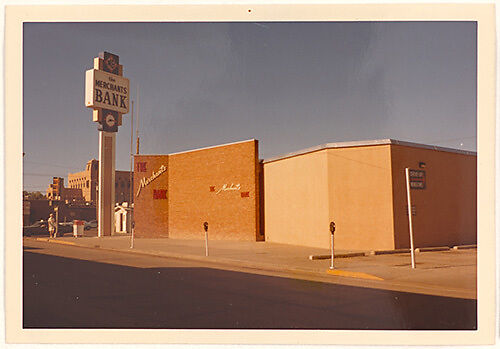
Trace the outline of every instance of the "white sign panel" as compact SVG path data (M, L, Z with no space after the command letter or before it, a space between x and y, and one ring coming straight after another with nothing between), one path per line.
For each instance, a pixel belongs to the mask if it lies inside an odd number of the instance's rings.
M102 108L112 110L124 114L128 113L129 107L129 79L113 74L99 70L92 69L86 71L86 81L85 104L86 107L97 108Z

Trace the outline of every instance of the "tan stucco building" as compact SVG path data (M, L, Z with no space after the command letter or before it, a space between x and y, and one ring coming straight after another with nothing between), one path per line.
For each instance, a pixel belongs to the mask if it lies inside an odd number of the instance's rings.
M389 250L409 247L409 233L406 192L405 167L420 171L425 177L423 189L411 189L412 197L414 237L415 247L440 246L476 243L477 202L476 197L476 153L385 139L375 141L331 143L263 161L264 195L264 229L266 241L316 247L328 248L330 242L329 221L336 221L335 248L349 250Z
M86 202L97 203L97 193L99 177L99 160L93 159L86 163L85 170L80 172L68 174L68 187L71 189L81 189L81 194ZM115 173L115 202L120 203L130 201L130 191L131 187L130 180L130 171L117 171Z

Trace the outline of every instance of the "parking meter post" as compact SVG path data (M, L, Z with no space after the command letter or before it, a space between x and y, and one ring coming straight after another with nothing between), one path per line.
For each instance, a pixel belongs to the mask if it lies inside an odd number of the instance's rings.
M205 233L205 246L206 256L210 255L209 254L208 245L208 222L204 222L203 224Z
M334 236L335 235L331 234L331 262L330 269L334 270Z
M136 221L132 220L131 225L131 241L130 248L134 248L134 234L135 226L135 222Z
M335 224L332 220L332 222L330 222L331 243L331 260L330 269L333 270L334 268L334 236L335 228Z

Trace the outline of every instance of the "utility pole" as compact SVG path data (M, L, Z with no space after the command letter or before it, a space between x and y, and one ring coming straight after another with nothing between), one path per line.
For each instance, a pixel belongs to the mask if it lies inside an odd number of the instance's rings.
M129 204L128 206L130 214L129 214L131 233L131 243L130 248L134 248L134 242L133 219L132 201L133 195L133 130L134 108L134 101L131 101L132 105L131 122L131 130L130 153L130 179L129 200Z
M137 149L136 150L136 154L139 154L140 143L139 134L139 85L137 85L137 121L136 138L137 139L136 144Z

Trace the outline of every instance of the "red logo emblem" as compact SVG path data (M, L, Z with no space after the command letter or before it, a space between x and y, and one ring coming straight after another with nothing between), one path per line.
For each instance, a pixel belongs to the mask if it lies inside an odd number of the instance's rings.
M113 56L110 56L104 61L106 65L109 70L109 71L113 71L117 68L118 64Z

